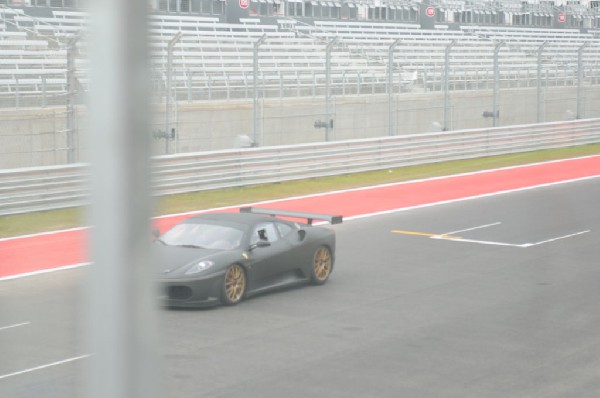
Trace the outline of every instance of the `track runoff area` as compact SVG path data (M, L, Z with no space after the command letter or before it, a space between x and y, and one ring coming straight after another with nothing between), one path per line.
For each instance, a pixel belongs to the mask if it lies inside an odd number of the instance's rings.
M233 308L195 311L160 311L162 341L158 349L163 359L161 379L162 396L224 397L242 395L250 397L349 397L444 396L448 397L565 396L594 396L600 389L598 374L600 367L600 313L596 310L600 297L600 213L597 206L600 195L600 156L574 159L304 197L266 203L270 206L290 210L343 213L346 223L334 227L338 237L336 269L326 286L294 289L252 298ZM89 355L81 342L82 282L87 271L85 254L78 245L84 245L84 229L1 240L0 253L4 275L0 285L0 342L5 360L0 360L0 396L79 396L82 390L81 372ZM13 261L19 250L30 261L51 259L44 268L32 271L31 263ZM189 214L159 218L156 223L163 229ZM43 250L64 251L70 254L38 253L37 257L29 253Z

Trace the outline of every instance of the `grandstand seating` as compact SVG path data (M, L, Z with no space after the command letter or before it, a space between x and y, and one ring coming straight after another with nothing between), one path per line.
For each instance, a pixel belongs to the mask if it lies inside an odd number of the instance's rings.
M402 86L427 90L440 89L444 73L445 49L454 41L450 59L452 88L474 88L488 87L492 74L494 45L501 41L508 44L501 49L501 80L510 81L517 79L530 83L536 76L538 47L544 42L548 42L544 60L545 78L572 76L577 49L583 44L597 40L593 33L582 33L577 30L478 26L463 26L461 30L443 29L421 29L413 24L382 23L347 21L315 21L313 26L289 19L279 20L277 24L265 24L255 18L242 19L239 24L221 23L218 18L187 15L150 15L149 20L149 40L157 88L165 85L168 42L180 31L184 34L175 45L173 55L174 86L179 99L193 99L247 97L252 95L254 43L262 36L267 37L259 52L259 84L265 95L309 95L322 94L325 69L325 46L331 39L337 38L331 57L332 86L335 93L386 92L389 47L396 40L401 40L394 51L394 70ZM87 29L89 19L86 13L78 11L52 10L52 17L35 17L18 10L2 8L3 22L0 26L0 97L40 93L64 94L66 87L66 41ZM598 64L600 50L591 47L586 53L586 61ZM83 83L86 64L82 59L77 65Z

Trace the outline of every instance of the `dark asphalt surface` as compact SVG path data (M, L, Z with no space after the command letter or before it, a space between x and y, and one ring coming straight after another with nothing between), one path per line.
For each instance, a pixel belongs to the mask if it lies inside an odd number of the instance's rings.
M591 180L354 220L335 227L338 234L337 265L328 284L318 287L307 286L252 298L235 307L204 310L160 310L161 388L165 397L463 397L600 397L600 179ZM82 281L87 268L0 282L0 397L77 397L82 395L82 377L88 358L79 359L23 373L18 372L86 355L81 324ZM463 240L435 239L438 234L461 236Z

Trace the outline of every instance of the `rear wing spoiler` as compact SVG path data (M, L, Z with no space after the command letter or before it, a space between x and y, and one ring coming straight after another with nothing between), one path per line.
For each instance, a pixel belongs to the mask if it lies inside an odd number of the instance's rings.
M308 224L312 226L313 220L320 220L329 222L331 224L340 224L343 220L343 216L339 215L333 215L312 213L291 211L272 209L252 207L240 207L240 212L246 213L250 213L274 216L288 217L293 218L306 219Z

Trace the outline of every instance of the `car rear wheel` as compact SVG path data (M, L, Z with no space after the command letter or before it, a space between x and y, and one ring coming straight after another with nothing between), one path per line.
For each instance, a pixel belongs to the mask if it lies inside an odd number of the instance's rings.
M331 273L333 265L333 261L330 249L325 246L320 246L316 251L313 258L312 275L312 283L317 285L324 284L328 279Z
M222 302L226 305L234 305L240 302L244 296L246 288L246 276L244 270L240 264L234 264L229 266L225 274L222 295Z

